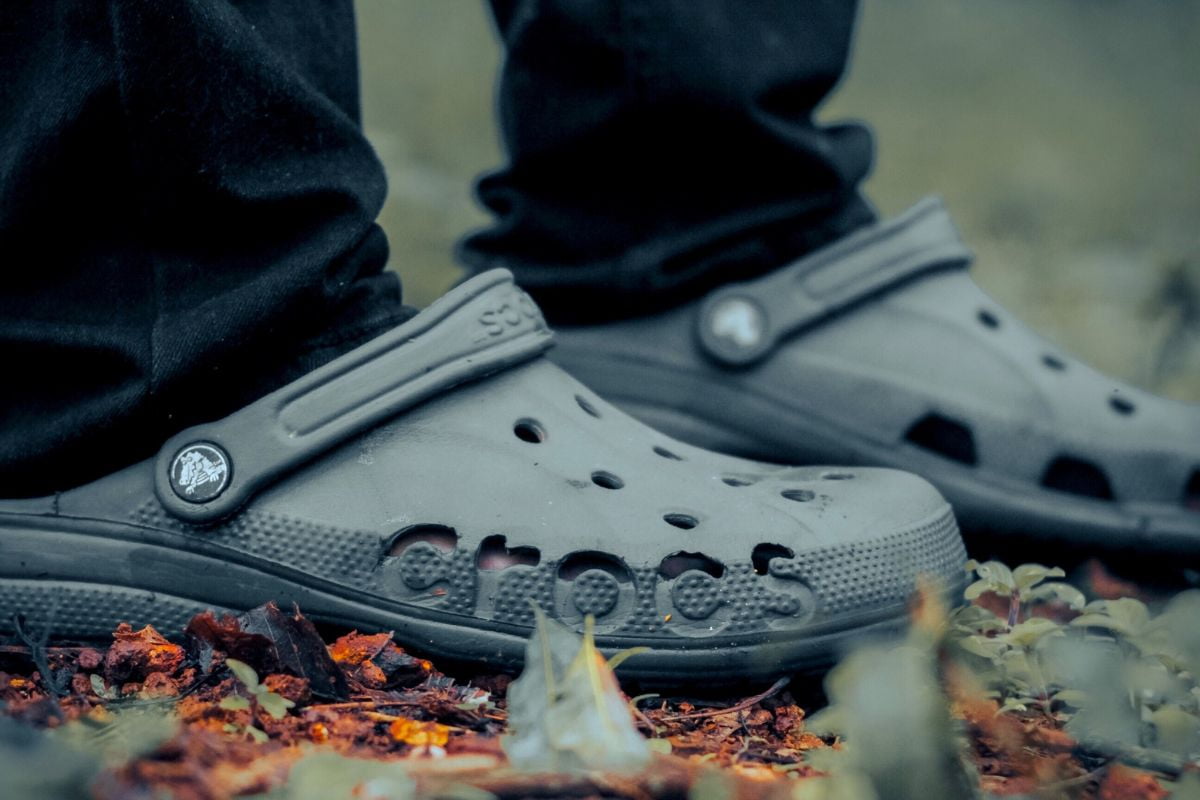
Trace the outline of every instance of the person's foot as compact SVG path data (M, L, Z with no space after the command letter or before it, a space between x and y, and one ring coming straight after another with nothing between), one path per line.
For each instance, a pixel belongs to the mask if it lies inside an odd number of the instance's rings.
M965 555L949 505L925 480L898 471L783 468L717 455L674 441L629 418L541 356L552 340L535 305L498 269L463 284L409 322L220 421L186 430L164 444L158 457L51 498L0 501L0 630L13 631L13 615L24 614L27 626L74 638L106 635L120 620L175 630L204 608L242 610L270 600L297 604L313 618L362 627L395 629L398 640L433 656L516 665L533 621L533 605L574 626L593 614L601 648L649 647L622 668L633 676L677 683L736 681L823 665L849 637L900 623L917 575L926 572L952 588L961 585Z
M563 328L552 358L609 400L656 428L699 446L771 462L869 464L909 469L931 480L952 502L964 530L994 546L999 538L1028 534L1042 543L1200 553L1200 408L1160 398L1097 373L1033 334L980 290L966 271L971 258L939 200L927 199L896 220L868 228L758 280L722 287L700 301L661 314L612 324Z

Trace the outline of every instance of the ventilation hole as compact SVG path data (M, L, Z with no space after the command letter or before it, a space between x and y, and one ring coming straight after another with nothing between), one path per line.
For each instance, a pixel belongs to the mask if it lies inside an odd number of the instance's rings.
M790 559L795 557L795 553L790 549L777 544L761 543L754 548L751 558L755 573L762 575L768 575L770 561L774 558L783 558Z
M546 440L546 434L540 423L533 419L525 418L517 421L514 426L514 434L523 441L530 443L540 443Z
M579 551L568 555L560 561L557 574L559 578L563 580L572 581L588 570L597 569L608 573L618 580L624 582L631 580L629 569L620 559L610 554L596 551Z
M418 524L403 529L395 535L387 551L387 555L392 557L399 556L410 547L419 542L428 543L445 553L452 553L457 546L458 536L455 530L447 526L434 524Z
M593 483L605 489L616 490L624 487L624 481L617 476L607 471L597 471L592 473L591 478Z
M587 399L582 396L577 394L575 395L575 399L580 408L592 417L600 418L601 414Z
M752 485L756 482L755 478L744 476L730 475L726 475L721 478L722 482L731 487L743 487Z
M910 443L949 459L968 465L975 465L978 459L972 432L967 425L935 413L930 413L910 427L905 437Z
M723 564L701 553L683 552L677 552L664 558L659 567L659 574L667 579L673 579L690 570L698 570L706 573L715 578L721 578L726 570Z
M1044 366L1050 369L1058 371L1065 371L1067 367L1066 362L1059 358L1051 354L1044 354L1041 359Z
M826 472L821 475L821 479L832 481L847 480L851 480L856 477L853 473L845 472Z
M1200 466L1193 471L1193 472L1184 490L1183 503L1185 507L1190 510L1200 512Z
M681 461L684 459L675 453L667 449L660 446L655 446L653 449L654 453L664 458L671 460Z
M1130 415L1135 411L1136 407L1132 401L1117 395L1113 395L1109 397L1109 406L1117 413L1126 416Z
M697 518L688 514L678 513L670 513L663 516L664 521L673 526L681 529L688 530L695 528L699 523Z
M797 502L808 502L814 500L816 496L813 491L802 489L789 489L781 492L781 496L786 499Z
M985 309L980 309L977 314L978 321L986 327L990 329L997 329L1000 325L1000 319L993 313Z
M537 566L540 561L540 552L538 548L526 546L507 548L506 537L502 535L492 535L485 538L481 543L477 552L476 563L477 567L482 570L497 570L516 565Z
M1060 456L1049 465L1042 479L1042 485L1047 488L1078 495L1104 500L1114 500L1114 495L1106 474L1097 466L1089 462L1069 456Z

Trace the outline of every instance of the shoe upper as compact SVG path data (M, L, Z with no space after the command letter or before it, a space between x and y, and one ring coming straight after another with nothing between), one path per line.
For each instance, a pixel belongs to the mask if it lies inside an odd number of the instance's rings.
M286 388L220 422L184 431L165 445L159 457L45 501L0 502L0 553L4 547L3 526L20 516L39 515L41 525L129 543L140 555L106 567L112 579L134 584L170 559L164 553L192 553L290 578L312 589L467 625L521 629L533 624L534 605L573 625L590 613L601 636L702 646L756 634L799 636L822 629L851 627L901 612L920 573L957 586L965 555L949 505L924 479L894 470L780 467L707 452L661 435L609 404L541 356L538 341L499 368L492 350L477 348L485 309L516 292L507 274L499 271L475 278L452 292L437 310L437 325L417 317L385 347L352 352L317 376ZM422 353L421 337L440 337L466 344L464 349L431 348L427 364L398 362L403 353ZM316 448L287 450L288 439L327 424L342 426ZM541 339L539 316L498 346ZM437 391L408 391L439 370L452 375ZM219 500L238 486L249 487L230 505ZM357 427L347 422L366 405L373 410ZM241 585L230 594L241 602L255 590ZM386 412L376 405L383 396L396 404Z
M1118 531L1159 530L1163 541L1179 539L1192 548L1200 528L1200 463L1200 408L1156 396L1105 376L1058 350L1005 311L973 282L966 267L971 260L940 203L930 199L903 216L757 281L725 287L703 300L659 315L608 325L562 329L553 358L624 407L691 441L769 460L869 463L911 469L931 478L951 499L967 522L1009 529ZM1079 500L1070 516L1061 510Z

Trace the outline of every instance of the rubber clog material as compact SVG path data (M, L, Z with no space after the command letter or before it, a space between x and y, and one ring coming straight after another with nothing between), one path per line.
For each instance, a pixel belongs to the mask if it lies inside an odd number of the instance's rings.
M972 281L966 269L972 259L939 200L926 199L897 220L876 225L756 281L723 287L699 302L655 316L599 326L562 328L552 358L620 407L658 429L702 447L773 462L870 464L911 470L928 478L950 499L966 533L987 536L1017 535L1079 547L1200 554L1200 408L1160 398L1105 376L1067 356L1006 313Z
M622 413L541 356L550 338L533 303L499 270L475 277L394 331L217 423L180 433L155 458L56 497L0 501L0 627L10 631L14 612L65 637L105 636L121 620L177 632L191 615L206 608L242 610L269 600L297 604L313 618L366 628L393 629L399 641L431 656L517 666L533 623L532 603L573 626L593 614L602 650L649 646L621 668L629 676L670 683L741 681L824 665L849 639L902 622L917 574L930 573L952 589L961 585L965 555L950 506L925 480L893 470L787 469L707 452L665 437Z

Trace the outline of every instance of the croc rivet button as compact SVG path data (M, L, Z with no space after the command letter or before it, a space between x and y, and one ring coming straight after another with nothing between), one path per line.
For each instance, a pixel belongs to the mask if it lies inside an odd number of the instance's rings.
M701 316L699 330L701 339L710 353L720 360L736 364L747 364L760 358L771 346L768 315L760 302L750 296L735 292L713 297L705 306Z
M217 445L210 442L194 442L182 447L171 461L168 478L172 490L177 497L185 502L198 504L212 501L222 494L228 486L232 473L232 462L227 452Z

